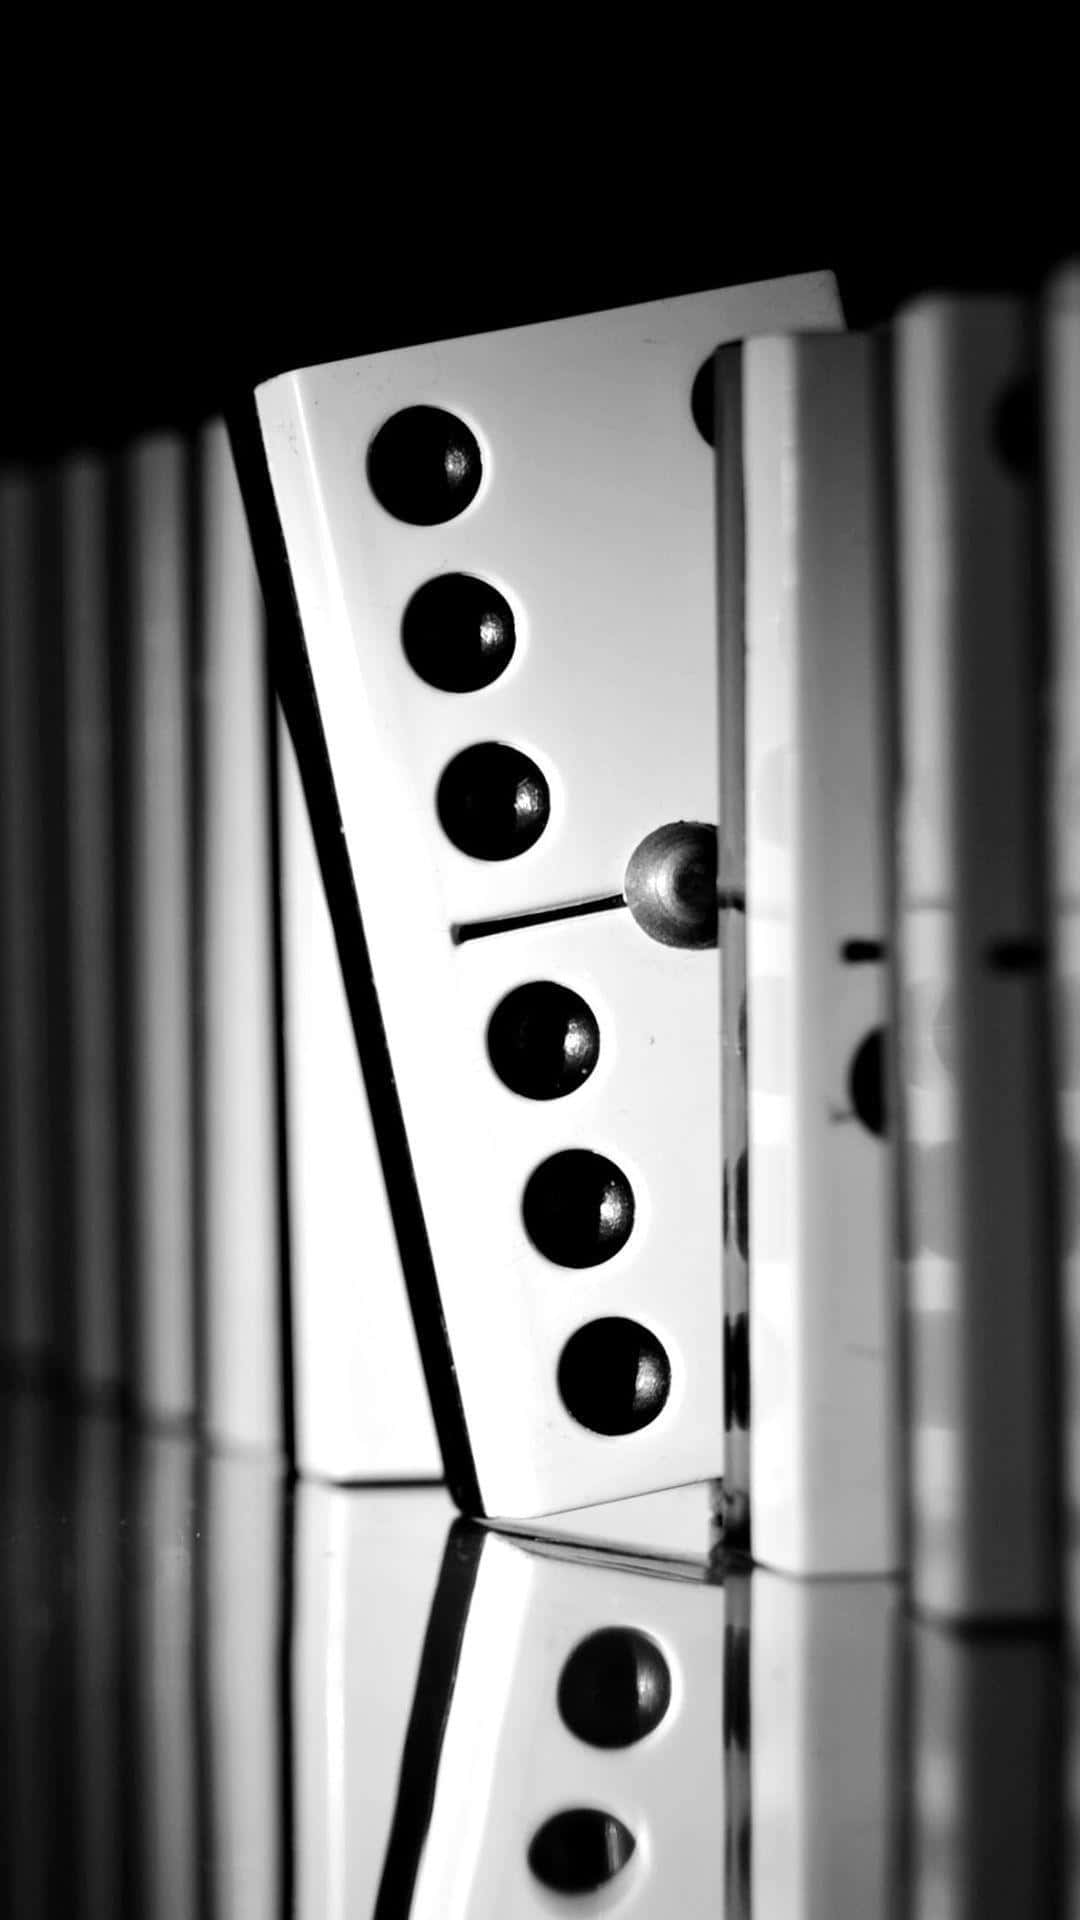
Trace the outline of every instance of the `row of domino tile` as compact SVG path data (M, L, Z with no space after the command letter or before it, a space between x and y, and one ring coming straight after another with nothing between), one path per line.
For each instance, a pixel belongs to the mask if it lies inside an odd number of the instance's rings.
M732 1230L726 1250L728 1303L747 1315L752 1420L733 1451L730 1495L748 1499L754 1556L807 1570L903 1568L917 1608L957 1620L1051 1620L1061 1612L1073 1569L1067 1543L1078 1490L1075 1461L1076 903L1075 799L1080 523L1080 281L1063 273L1040 300L927 298L908 307L878 337L757 341L719 356L721 562L739 570L742 598L725 606L725 659L740 838L726 851L728 887L745 886L746 918L726 912L733 993L724 1012Z
M214 422L194 436L157 435L113 456L77 455L47 470L6 471L0 479L0 647L4 733L0 765L0 1046L2 1050L0 1349L8 1376L130 1408L143 1420L194 1425L216 1446L291 1455L302 1473L339 1480L441 1479L442 1470L295 755L269 692L264 615L225 428ZM559 1527L664 1551L704 1556L712 1539L709 1492L695 1488L609 1515L561 1516Z
M458 1412L457 1482L475 1509L507 1518L723 1472L725 1535L766 1564L802 1573L908 1572L916 1605L953 1618L1047 1619L1061 1608L1071 1424L1071 1240L1076 1064L1070 1005L1077 521L1076 284L1067 274L1036 305L1008 299L919 301L876 337L845 336L821 275L391 353L282 376L257 394L257 425L277 564L282 553L349 881L334 903L343 943L359 901L363 959L378 998L433 1267L413 1272L428 1365ZM666 824L707 820L718 797L723 1126L709 1097L714 1026L700 954L656 948L611 906L633 849ZM531 981L569 988L593 1008L610 1064L557 1102L510 1100L484 1049L492 1013ZM400 637L416 599L462 573L494 585L525 639L480 693L425 685ZM564 1258L530 1231L530 1183L594 1142L620 1178L620 1242L605 1239L606 1187L597 1184L595 1221L566 1196L580 1243ZM499 851L471 857L437 814L434 796L510 745L550 804L540 832L514 841L522 792L479 777L466 798ZM709 488L690 420L711 341L726 341L715 364L720 639L718 755L715 602L701 587ZM561 1385L569 1358L587 1335L604 1416L592 1421ZM723 1135L724 1337L711 1221Z
M759 1568L659 1579L589 1549L542 1551L458 1521L444 1489L346 1489L300 1481L290 1497L276 1463L254 1454L209 1454L177 1432L131 1432L104 1410L72 1415L25 1391L0 1402L0 1692L5 1724L0 1890L7 1913L259 1920L278 1915L473 1920L572 1911L637 1915L822 1916L1065 1915L1076 1808L1067 1814L1067 1722L1060 1651L1043 1636L963 1636L904 1615L891 1581L796 1582ZM622 1654L596 1668L599 1635Z

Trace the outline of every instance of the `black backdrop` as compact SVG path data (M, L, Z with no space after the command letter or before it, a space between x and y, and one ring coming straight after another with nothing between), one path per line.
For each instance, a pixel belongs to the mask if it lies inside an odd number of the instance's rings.
M672 93L597 107L588 85L559 97L440 75L434 60L418 86L408 68L366 60L351 113L313 93L309 71L286 74L273 94L255 83L243 117L174 86L167 97L155 85L85 89L79 107L38 114L37 96L16 100L27 77L10 63L0 178L0 457L35 457L82 445L106 445L151 427L192 423L275 371L349 354L824 265L837 271L851 324L885 319L903 297L936 286L1032 287L1080 242L1080 201L1073 162L1018 166L1018 142L966 142L963 165L927 153L918 98L899 131L836 122L843 139L822 162L818 128L791 139L783 99L766 102L755 125L714 141L702 101ZM300 41L297 69L311 63L311 34ZM320 57L344 67L352 56L329 46Z

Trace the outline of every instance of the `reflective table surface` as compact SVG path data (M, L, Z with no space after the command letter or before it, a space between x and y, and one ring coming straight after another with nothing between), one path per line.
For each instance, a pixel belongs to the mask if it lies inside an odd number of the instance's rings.
M185 1435L131 1431L107 1413L74 1413L24 1391L0 1398L2 1764L0 1913L21 1918L52 1914L214 1920L414 1916L514 1920L534 1915L911 1917L1064 1915L1077 1910L1069 1803L1080 1803L1074 1693L1060 1639L1012 1634L965 1637L907 1617L894 1584L871 1580L796 1582L733 1562L666 1563L498 1533L457 1519L442 1488L294 1485L273 1460L209 1453Z

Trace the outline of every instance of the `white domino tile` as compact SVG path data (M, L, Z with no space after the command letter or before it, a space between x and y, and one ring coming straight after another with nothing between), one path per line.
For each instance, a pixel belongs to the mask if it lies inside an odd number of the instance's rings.
M1080 1257L1080 773L1080 271L1074 266L1048 286L1043 308L1044 412L1044 458L1051 663L1048 773L1051 861L1050 883L1051 935L1061 1241L1059 1256L1063 1293L1064 1425L1068 1610L1074 1646L1080 1621Z
M71 1261L65 1279L73 1321L72 1358L75 1379L80 1389L114 1391L125 1386L127 1369L120 1192L121 1127L118 1068L117 897L113 683L114 640L109 580L109 474L104 458L88 455L65 461L59 472L66 759L68 924L71 1038L69 1095L73 1141Z
M3 939L0 948L0 1024L5 1060L0 1111L2 1129L4 1234L0 1280L0 1348L17 1366L41 1371L55 1354L55 1320L52 1297L49 1218L49 1170L48 1013L46 954L46 844L39 783L42 770L41 691L39 681L39 625L38 528L43 484L35 475L11 471L0 476L0 674L0 884L3 901Z
M898 1566L899 1321L894 1302L892 1172L883 1124L887 909L886 637L887 621L885 454L878 423L879 352L870 336L760 338L743 347L741 409L745 583L745 643L746 1019L748 1148L743 1162L726 1155L731 1238L748 1232L737 1197L749 1192L749 1518L754 1561L796 1574L884 1573Z
M224 426L211 422L197 439L199 582L198 630L195 644L197 701L200 927L199 975L201 1086L199 1134L205 1216L201 1269L205 1356L201 1418L207 1433L218 1442L273 1451L281 1448L284 1430L281 1272L273 889L271 713L262 604L239 490Z
M1046 1618L1057 1610L1059 1573L1056 1283L1052 1253L1050 1069L1047 1048L1039 756L1039 699L1033 436L1025 384L1032 371L1031 317L1018 301L927 299L902 312L894 327L900 779L897 836L897 949L904 1202L908 1503L911 1595L917 1609L955 1619Z
M126 795L123 925L127 949L124 965L130 992L125 1049L130 1132L122 1177L133 1220L133 1401L142 1414L158 1419L187 1420L194 1414L196 1394L192 874L191 549L188 447L179 436L162 436L135 443L122 458L122 549L125 577L124 683L120 716L125 731Z
M648 832L675 820L714 821L716 804L715 651L711 460L688 407L694 376L720 340L763 328L836 324L833 282L821 274L395 352L280 377L257 394L261 428L425 1221L483 1509L512 1518L706 1478L720 1468L722 1355L716 1174L720 1151L715 961L649 940L625 911L548 924L454 945L451 926L620 892L629 855ZM446 694L421 681L402 653L399 622L416 589L446 571L482 576L506 596L517 621L517 652L503 676L477 694ZM535 1103L509 1091L492 1073L483 1041L492 1009L512 987L538 978L572 986L594 1005L602 1043L595 1074L569 1097ZM369 442L391 415L414 404L449 408L478 438L484 479L468 510L444 525L417 527L390 516L375 500L365 472ZM533 758L551 786L550 826L521 858L488 862L463 854L441 833L434 796L443 769L465 747L506 741ZM534 1169L551 1154L580 1148L611 1157L633 1186L637 1212L631 1236L610 1262L572 1271L541 1256L522 1226L522 1190ZM632 1434L596 1434L571 1417L555 1385L561 1353L585 1322L635 1319L670 1361L670 1390L659 1418Z

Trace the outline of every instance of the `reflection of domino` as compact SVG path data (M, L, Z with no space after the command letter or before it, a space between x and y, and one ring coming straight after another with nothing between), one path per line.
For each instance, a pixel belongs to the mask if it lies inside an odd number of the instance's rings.
M1064 1430L1066 1473L1069 1619L1074 1641L1080 1629L1080 1564L1077 1519L1080 1514L1080 269L1074 268L1047 289L1043 321L1045 486L1052 682L1047 708L1050 729L1049 780L1051 868L1050 889L1058 1136L1062 1191L1060 1252L1064 1314L1062 1326L1065 1361Z
M739 1899L726 1831L726 1781L746 1760L740 1721L726 1714L726 1688L741 1698L734 1658L725 1657L725 1591L700 1579L652 1578L604 1559L570 1560L564 1550L532 1548L460 1525L451 1532L425 1648L375 1915L423 1920L486 1920L489 1915L549 1915L555 1899L586 1897L588 1910L650 1916L750 1911ZM727 1836L734 1857L746 1862L748 1833ZM426 1827L414 1818L419 1804L431 1806Z
M1032 370L1028 315L1017 302L926 300L903 313L894 327L900 769L897 880L901 1140L904 1165L908 1427L907 1483L911 1590L915 1606L954 1618L1047 1617L1057 1609L1059 1576L1055 1274L1053 1257L1039 774L1039 668L1031 420L1025 384Z
M1060 1915L1074 1910L1075 1887L1065 1879L1062 1746L1064 1694L1062 1665L1054 1642L1045 1635L960 1635L936 1621L920 1620L906 1624L902 1673L905 1730L900 1788L906 1826L904 1874L911 1920L952 1913Z
M814 276L398 352L283 377L259 391L260 424L276 510L300 617L318 720L304 754L354 1019L358 1022L445 1458L459 1498L490 1513L526 1515L708 1477L722 1464L717 1402L722 1369L715 1178L719 1146L716 994L707 955L716 782L714 598L709 457L691 419L691 387L718 341L761 328L836 322L832 282ZM276 554L272 522L256 522L267 540L260 559L270 579Z
M884 691L887 610L886 523L878 345L866 335L756 339L720 351L717 376L721 591L721 776L736 759L744 726L743 788L722 802L720 878L724 988L726 1294L729 1323L727 1537L736 1542L747 1524L754 1560L794 1573L886 1572L900 1563L896 1500L898 1323L892 1304L891 1173L883 1137L887 812ZM739 1114L740 1082L748 1071L747 1111ZM745 938L745 998L738 972Z
M745 1617L751 1855L749 1912L755 1915L883 1915L892 1912L897 1886L897 1843L899 1774L897 1668L900 1591L897 1582L881 1579L794 1580L757 1567L751 1573L727 1578L727 1606Z
M297 1920L322 1920L327 1914L373 1915L392 1825L396 1788L452 1507L445 1489L343 1489L301 1482L296 1489L296 1526L291 1573L294 1589L290 1666L294 1897Z

